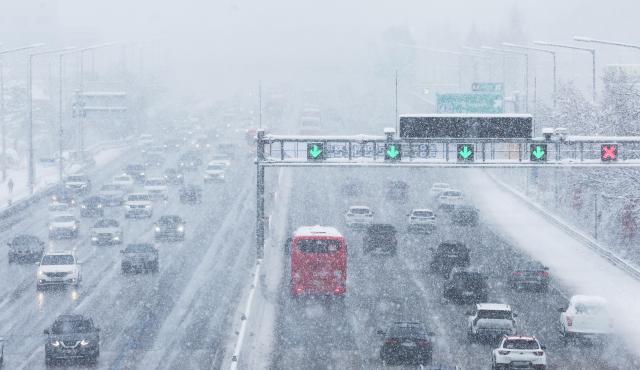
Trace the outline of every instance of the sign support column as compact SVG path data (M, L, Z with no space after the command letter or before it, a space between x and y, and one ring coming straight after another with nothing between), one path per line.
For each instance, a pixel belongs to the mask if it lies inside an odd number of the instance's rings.
M257 176L257 191L256 198L257 202L256 213L256 257L261 260L264 256L265 223L264 214L264 197L265 175L265 169L261 162L264 160L264 146L262 142L264 135L264 129L257 129L257 138L256 142L257 147L256 151L257 157L256 156Z

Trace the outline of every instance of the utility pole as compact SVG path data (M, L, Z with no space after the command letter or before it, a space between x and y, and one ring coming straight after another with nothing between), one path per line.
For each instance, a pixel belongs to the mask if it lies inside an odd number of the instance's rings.
M398 119L399 121L398 112L398 71L396 68L395 73L395 122L396 134L399 134L399 124Z
M261 80L259 80L258 92L259 102L259 128L262 128L262 93Z

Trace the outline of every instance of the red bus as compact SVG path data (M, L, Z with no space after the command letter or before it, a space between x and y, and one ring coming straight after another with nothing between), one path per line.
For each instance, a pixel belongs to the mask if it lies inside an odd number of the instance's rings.
M291 292L293 296L308 295L328 295L343 296L346 291L347 267L347 243L343 235L333 227L313 226L305 226L297 229L294 233L290 243L291 265Z

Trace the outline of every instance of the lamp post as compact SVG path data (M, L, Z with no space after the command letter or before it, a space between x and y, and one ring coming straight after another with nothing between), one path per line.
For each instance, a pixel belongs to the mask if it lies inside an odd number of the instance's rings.
M602 44L606 45L623 47L637 49L635 50L640 50L640 45L621 42L611 41L596 39L588 37L580 36L576 36L573 38L575 41L584 42Z
M6 163L6 125L4 93L4 65L0 60L0 119L2 139L2 147L1 151L2 155L2 181L4 182L6 179L6 172L7 168ZM0 51L0 56L16 52L18 52L38 47L44 44L33 44L29 45Z
M30 54L29 57L28 90L28 131L29 135L28 150L28 179L30 194L33 194L34 190L35 180L34 151L33 144L33 85L32 87L33 79L33 59L38 56L42 56L47 55L61 53L74 49L72 46L60 49L52 50Z
M556 53L555 51L542 48L533 47L522 45L520 45L504 42L503 41L502 45L508 47L527 50L544 53L552 55L553 63L553 106L555 110L557 103L557 70Z
M539 41L535 41L532 43L539 45L554 47L562 48L581 51L589 52L592 57L592 94L593 102L597 101L596 100L596 50L593 48L576 47L576 46L555 43L549 42Z

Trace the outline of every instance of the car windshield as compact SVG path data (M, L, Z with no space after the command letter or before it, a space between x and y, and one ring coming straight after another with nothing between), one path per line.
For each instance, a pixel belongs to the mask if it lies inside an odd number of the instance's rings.
M74 259L72 255L45 255L42 260L41 265L73 265L74 263Z
M115 181L126 182L132 181L130 180L132 179L128 176L119 176L114 178Z
M128 244L125 250L126 253L144 253L151 252L155 250L153 246L150 244Z
M159 186L166 185L166 181L162 179L150 179L152 180L147 180L145 183L146 186Z
M340 248L340 242L336 240L310 239L303 239L297 241L297 245L301 252L306 253L332 253L337 252Z
M462 196L462 193L458 191L446 191L442 193L442 196L458 197Z
M99 220L95 223L94 228L103 228L114 227L118 227L118 223L116 220L108 219L103 219Z
M144 170L145 167L142 165L129 165L128 167L127 165L127 170L130 171L140 171Z
M222 164L209 164L207 168L207 170L215 170L219 171L224 170L224 165Z
M426 334L424 330L421 326L415 325L407 325L405 326L395 326L390 329L389 333L389 337L398 338L425 338Z
M83 182L85 181L85 177L81 176L68 176L67 178L67 182Z
M437 183L433 184L432 188L437 189L445 189L449 188L449 184L443 183Z
M129 195L128 200L131 201L149 201L150 199L150 197L146 194L132 194L134 195Z
M508 320L512 319L512 316L511 311L501 310L479 310L477 315L479 318L486 319L499 319Z
M120 190L120 187L118 185L112 184L105 184L107 185L103 185L101 188L102 191L115 191Z
M352 214L369 214L370 212L371 211L367 208L352 208L351 211Z
M508 349L533 350L540 349L538 342L534 340L528 339L508 339L503 343L503 348Z
M431 217L434 215L433 212L429 211L414 211L413 214L413 216L420 217Z
M438 246L438 251L441 253L462 253L464 252L466 248L462 244L452 243L443 243Z
M22 235L14 238L12 242L13 245L28 245L37 243L40 241L34 236L26 235Z
M163 216L157 221L161 224L172 224L181 223L182 221L182 219L178 216Z
M70 215L61 215L54 217L53 221L56 222L70 222L75 221L75 217Z
M80 320L59 320L55 321L51 329L52 333L58 335L62 334L83 333L88 333L92 331L93 327L91 321L79 319Z
M591 304L579 303L575 305L575 309L577 314L586 315L597 315L606 314L607 312L606 306L599 304Z

